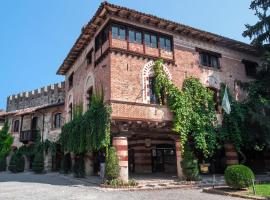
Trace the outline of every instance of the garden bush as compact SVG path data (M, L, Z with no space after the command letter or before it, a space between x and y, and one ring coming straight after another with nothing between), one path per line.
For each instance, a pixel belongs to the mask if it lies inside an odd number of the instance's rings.
M236 189L241 189L246 188L252 185L252 181L255 177L254 174L250 168L246 166L242 165L231 165L233 166L228 166L225 171L225 180L228 186L233 188Z
M188 145L189 144L185 145L183 156L183 161L182 159L181 164L183 171L184 175L187 181L196 181L200 180L198 164L198 160L196 158Z
M77 156L76 154L75 161L73 169L74 176L77 178L84 178L85 176L85 169L84 154L78 154Z
M8 169L12 172L14 173L23 172L24 170L25 162L24 158L20 152L16 151L17 152L14 152L11 158Z
M6 161L6 157L0 157L0 171L6 171L6 165L7 165Z
M110 147L108 150L108 153L106 157L105 168L105 175L107 180L111 180L116 179L119 177L120 173L119 160L116 154L116 151L114 147Z
M70 153L66 153L68 154L63 155L63 157L61 161L61 169L60 171L65 174L67 174L71 172L72 164L71 160L71 156Z
M32 165L32 170L36 173L42 173L44 170L44 157L43 152L39 152L35 155Z

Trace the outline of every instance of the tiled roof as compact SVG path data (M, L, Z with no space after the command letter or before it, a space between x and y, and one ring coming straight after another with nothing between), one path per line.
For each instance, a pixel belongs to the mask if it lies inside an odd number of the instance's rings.
M257 50L252 46L248 44L238 41L219 35L198 29L182 24L178 23L155 16L124 7L108 3L109 2L102 2L92 19L83 27L80 35L73 46L60 67L57 72L57 74L63 75L67 72L77 59L85 48L89 43L98 29L103 23L108 15L113 15L124 18L128 19L132 16L136 18L137 21L151 26L158 27L165 30L185 35L207 41L233 49L240 51L246 52L252 54L257 54Z

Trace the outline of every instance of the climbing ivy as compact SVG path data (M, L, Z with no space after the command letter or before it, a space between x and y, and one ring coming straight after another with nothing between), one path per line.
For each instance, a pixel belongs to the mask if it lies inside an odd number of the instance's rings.
M223 120L219 135L220 139L220 141L226 143L226 142L233 143L237 151L240 152L243 145L243 130L245 129L244 124L246 113L245 107L243 103L236 101L231 94L229 90L227 90L231 107L231 111L228 115L225 111L223 114ZM220 97L222 98L224 94L225 88L225 84L221 84L221 93Z
M62 131L60 137L60 142L62 147L64 151L71 152L76 154L80 154L89 151L97 150L108 147L110 140L110 125L111 107L104 104L103 101L103 95L93 94L91 99L91 103L87 112L83 114L82 111L82 106L76 106L74 112L73 120L66 124L62 127Z
M173 120L174 126L173 130L179 134L182 146L183 148L188 141L193 141L195 149L201 151L204 157L208 157L212 155L217 145L216 138L216 118L213 94L213 92L202 85L199 80L193 77L190 77L184 80L183 85L183 89L181 90L176 86L175 86L171 80L169 80L163 69L163 60L156 60L154 67L154 92L161 103L163 93L167 99L168 105L174 116Z

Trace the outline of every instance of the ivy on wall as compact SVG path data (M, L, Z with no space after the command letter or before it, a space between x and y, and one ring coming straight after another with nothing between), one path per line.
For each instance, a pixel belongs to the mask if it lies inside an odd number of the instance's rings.
M179 134L182 147L184 147L188 141L192 141L196 150L200 151L206 158L212 155L217 145L217 140L215 128L216 128L216 120L215 105L212 91L206 88L201 84L199 80L193 77L190 77L184 80L183 86L182 90L175 86L171 80L169 80L166 74L163 69L163 60L157 60L153 68L154 70L154 91L156 95L160 102L162 102L162 97L164 93L167 99L168 106L173 114L174 118L173 119L174 126L173 130Z
M111 107L103 103L103 95L93 94L91 99L91 103L87 112L83 114L82 111L82 106L76 106L73 113L74 113L73 120L66 124L62 127L62 131L60 135L60 143L64 151L71 152L78 154L84 153L84 152L97 150L108 147L110 143L110 125Z

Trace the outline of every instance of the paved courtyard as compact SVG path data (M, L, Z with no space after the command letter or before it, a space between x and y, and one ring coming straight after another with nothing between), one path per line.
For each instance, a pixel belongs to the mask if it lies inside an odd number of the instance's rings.
M100 188L93 184L84 182L57 174L58 173L53 174L37 175L27 172L28 173L12 174L8 172L0 173L0 200L37 200L35 199L44 200L56 200L60 199L69 200L85 200L115 200L125 199L132 200L147 200L151 199L160 200L164 199L169 200L181 200L179 199L190 200L204 199L211 200L227 200L231 199L236 200L239 198L226 197L224 196L202 193L200 189L186 189L164 190L138 191L110 191Z

